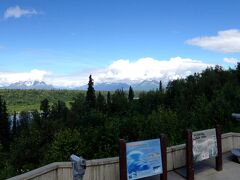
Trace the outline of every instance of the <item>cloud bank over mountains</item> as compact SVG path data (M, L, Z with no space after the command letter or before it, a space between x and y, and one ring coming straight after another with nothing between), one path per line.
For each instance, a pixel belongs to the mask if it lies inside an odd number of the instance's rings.
M35 80L39 81L43 81L47 76L52 74L46 71L34 69L29 72L0 72L0 85L3 86L20 81L35 81Z
M0 86L7 85L20 81L43 81L49 84L53 85L57 87L74 87L81 86L87 84L89 75L92 74L95 81L95 83L105 83L122 82L130 84L140 82L144 80L158 80L167 81L179 78L183 78L187 76L196 72L200 72L206 68L215 65L205 63L199 60L195 60L188 58L175 57L168 60L159 60L148 57L144 58L141 58L135 61L132 61L123 59L117 60L105 68L100 69L96 69L88 72L63 76L58 76L51 72L40 70L35 69L28 72L0 72Z
M207 67L213 65L204 63L201 61L188 58L175 57L168 60L158 60L148 57L146 58L141 58L136 61L132 62L128 60L119 60L115 61L105 69L99 70L96 73L95 71L97 80L101 81L123 81L127 80L132 81L140 81L148 79L158 79L167 78L170 80L185 77L195 72L199 72Z

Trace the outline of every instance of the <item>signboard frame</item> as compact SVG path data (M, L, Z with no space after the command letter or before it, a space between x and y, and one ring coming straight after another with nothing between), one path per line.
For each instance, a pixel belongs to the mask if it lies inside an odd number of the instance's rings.
M189 128L187 131L186 129L186 164L187 180L194 180L194 170L193 153L193 145L192 132ZM215 130L216 130L216 134L217 148L218 154L215 158L215 167L217 171L221 171L222 169L222 151L221 134L221 130L220 125L216 125Z
M192 132L193 150L193 161L195 162L199 162L208 159L217 157L218 153L217 146L216 129L214 128L215 129L210 129L199 131Z
M120 139L119 141L120 145L120 154L119 158L120 176L120 180L128 180L127 175L127 162L126 145L126 141L124 139ZM166 145L166 136L163 134L161 134L160 139L160 143L162 163L162 174L160 174L160 180L167 180L167 162Z

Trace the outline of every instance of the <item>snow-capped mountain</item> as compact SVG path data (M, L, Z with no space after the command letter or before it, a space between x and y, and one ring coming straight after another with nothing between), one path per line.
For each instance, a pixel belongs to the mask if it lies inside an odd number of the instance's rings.
M157 90L155 89L159 88L159 81L153 80L145 80L139 83L137 83L132 85L133 89L142 91Z
M97 84L94 86L95 90L102 91L113 91L117 89L119 89L128 90L128 89L130 85L126 83L101 83Z
M13 83L8 86L4 86L3 88L10 89L54 89L54 86L46 84L45 82L41 81L18 81L20 82Z
M155 90L159 88L159 81L155 80L143 80L145 81L135 82L130 83L132 82L125 83L119 82L120 83L115 82L111 83L99 83L94 85L94 89L100 91L114 91L118 89L128 90L131 85L134 90L144 91ZM85 85L77 88L75 89L87 90L87 85ZM163 84L163 86L166 86L166 84Z
M155 90L158 88L159 88L159 81L155 80L146 80L142 81L136 82L137 81L124 83L122 82L112 82L106 83L108 82L101 83L97 83L94 85L94 89L98 91L114 91L118 89L128 90L131 85L134 90L144 91ZM7 86L3 86L0 88L5 89L43 89L47 90L54 89L66 89L83 90L87 90L87 85L71 88L67 87L56 87L52 85L47 84L43 81L18 81L20 82L13 83ZM163 82L163 86L166 86L166 82Z

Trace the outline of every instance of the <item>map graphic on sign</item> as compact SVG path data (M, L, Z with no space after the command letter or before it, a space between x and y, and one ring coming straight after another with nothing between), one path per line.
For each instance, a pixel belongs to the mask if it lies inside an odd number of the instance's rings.
M127 173L128 180L133 180L141 178L148 177L160 174L162 174L162 161L160 143L160 139L155 139L151 140L141 141L127 143L126 145Z
M193 155L194 161L200 161L214 157L216 157L218 154L217 146L216 131L215 129L209 129L207 130L194 132L192 133L193 145Z

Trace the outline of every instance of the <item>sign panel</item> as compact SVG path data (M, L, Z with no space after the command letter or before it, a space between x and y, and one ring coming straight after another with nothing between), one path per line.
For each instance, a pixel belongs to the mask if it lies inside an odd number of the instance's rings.
M192 133L193 145L193 157L194 161L200 161L214 157L216 157L218 154L217 146L216 131L215 129L208 129L210 130L206 130L194 132Z
M127 174L128 180L133 180L156 175L161 174L162 174L162 160L160 143L160 139L154 139L152 140L140 141L127 143L126 146L126 150L127 170Z

